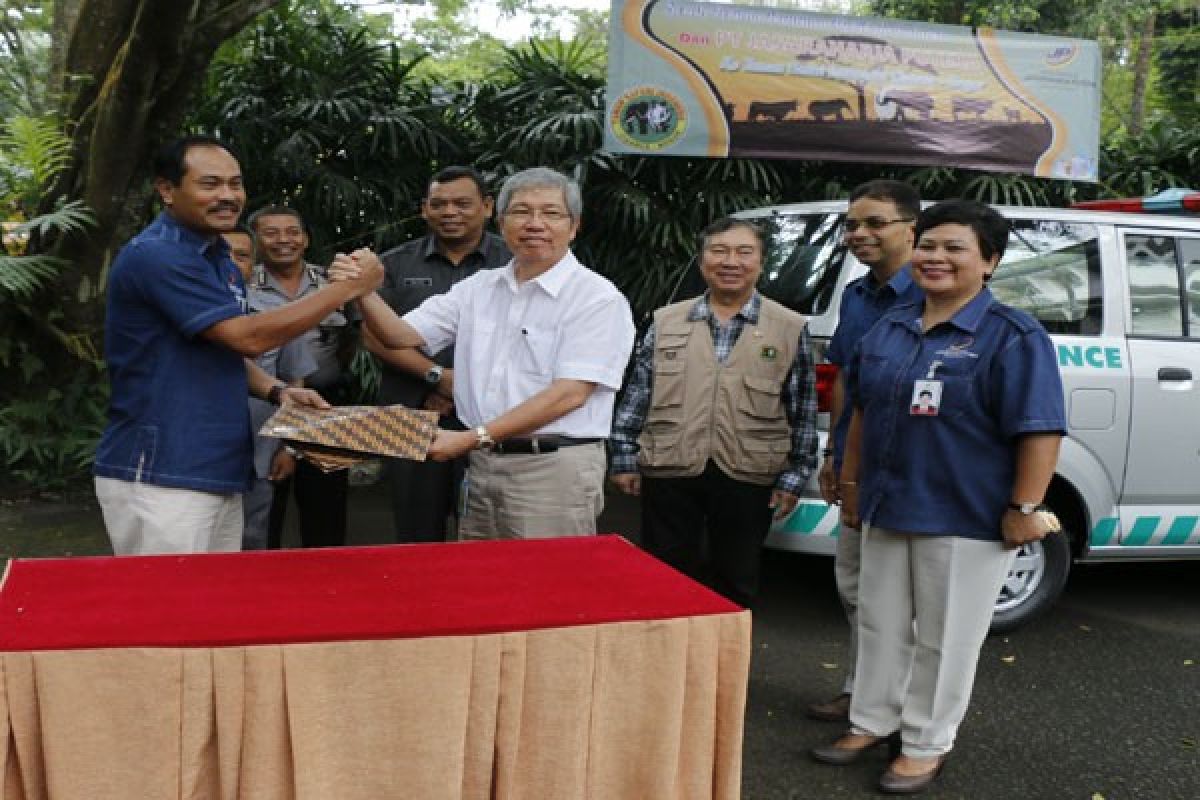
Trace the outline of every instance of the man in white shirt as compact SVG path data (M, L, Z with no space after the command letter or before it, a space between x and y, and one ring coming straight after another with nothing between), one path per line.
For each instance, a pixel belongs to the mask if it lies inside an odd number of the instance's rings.
M433 353L455 343L454 403L467 431L439 430L429 455L442 461L470 453L465 514L459 525L459 538L534 538L595 533L595 520L602 509L606 438L610 432L613 406L633 344L635 330L628 302L610 282L580 264L568 248L579 230L582 202L578 185L556 171L536 167L516 174L506 182L497 200L499 228L514 258L506 267L479 272L400 318L375 293L361 301L364 322L375 336L387 347L419 347ZM365 255L341 257L330 272L333 280L354 275Z

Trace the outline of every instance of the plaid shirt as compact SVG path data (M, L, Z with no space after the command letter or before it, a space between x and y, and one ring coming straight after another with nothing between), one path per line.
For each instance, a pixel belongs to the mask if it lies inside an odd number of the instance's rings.
M791 431L791 445L787 468L777 477L775 488L797 496L816 466L817 434L817 406L814 369L810 342L806 326L802 331L795 358L783 385L782 400ZM653 356L655 345L655 330L652 323L636 352L632 373L616 411L610 442L612 446L611 474L637 472L638 439L645 422L653 390ZM757 290L727 324L722 325L711 309L707 291L687 314L688 321L706 320L712 335L717 362L724 365L746 324L757 324L761 307L761 297Z

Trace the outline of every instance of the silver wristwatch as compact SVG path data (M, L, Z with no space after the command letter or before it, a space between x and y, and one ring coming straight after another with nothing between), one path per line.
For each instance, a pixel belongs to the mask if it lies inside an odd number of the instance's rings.
M477 437L477 448L485 452L490 452L494 449L496 442L487 430L485 426L479 426L474 429Z
M1016 511L1025 516L1030 516L1040 509L1040 503L1022 503L1008 502L1008 508L1015 511Z
M433 364L425 374L424 377L425 382L431 385L435 385L439 384L443 375L444 369L441 365Z

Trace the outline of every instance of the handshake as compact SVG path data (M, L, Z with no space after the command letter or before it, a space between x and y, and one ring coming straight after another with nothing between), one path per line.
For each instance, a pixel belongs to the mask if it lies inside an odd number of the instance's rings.
M355 295L359 297L370 294L382 285L384 277L384 268L377 255L368 248L361 248L349 254L337 253L327 272L329 280L334 283L344 282L352 284L359 290Z

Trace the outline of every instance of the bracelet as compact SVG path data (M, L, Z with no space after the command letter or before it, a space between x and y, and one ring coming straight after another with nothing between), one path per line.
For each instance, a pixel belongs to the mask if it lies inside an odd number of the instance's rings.
M266 400L271 403L277 406L281 404L282 396L283 391L287 389L288 385L282 382L277 382L269 389L266 395Z
M840 481L839 484L841 486L857 486L859 483L852 481Z

